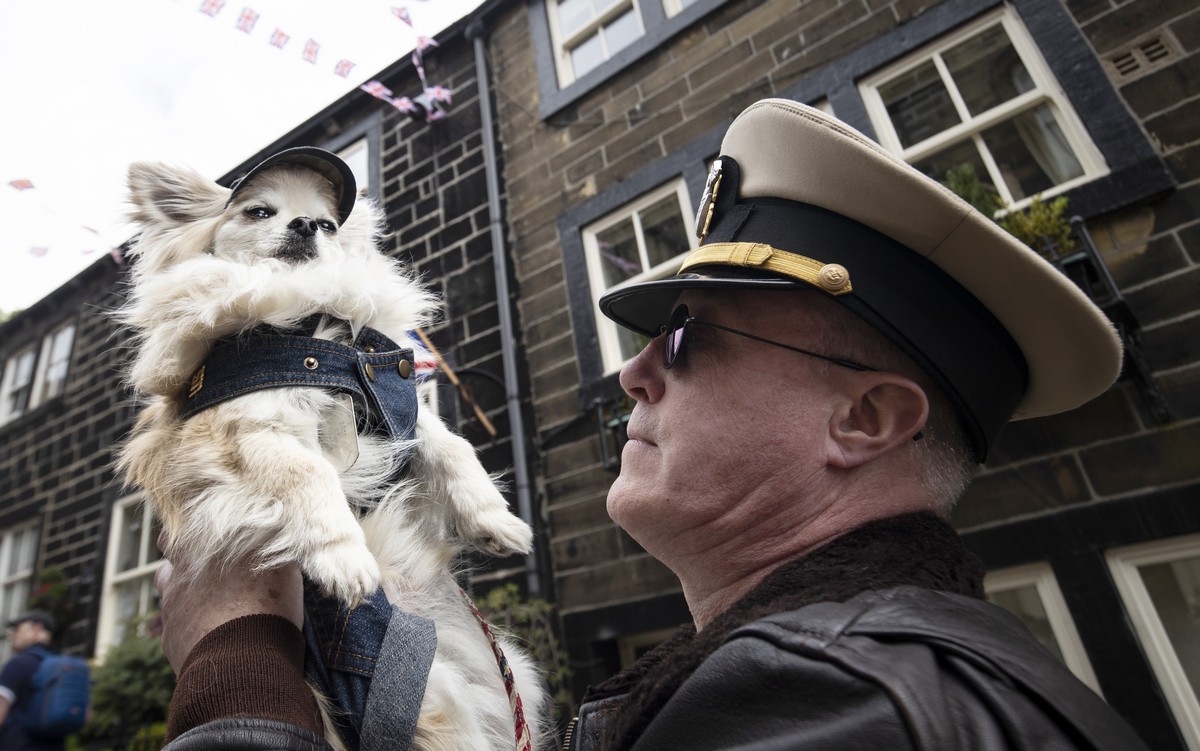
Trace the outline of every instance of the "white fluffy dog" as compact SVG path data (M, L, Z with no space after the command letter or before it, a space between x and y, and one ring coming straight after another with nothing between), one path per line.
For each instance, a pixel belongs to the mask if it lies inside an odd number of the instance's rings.
M514 715L489 641L463 599L451 569L468 544L497 555L529 552L532 536L528 525L514 515L469 445L426 409L417 410L414 438L405 441L370 431L360 435L366 405L332 389L305 387L269 388L239 395L184 417L189 399L205 387L202 365L217 344L269 329L350 345L366 326L408 348L412 331L430 320L436 300L376 246L383 222L379 208L363 196L355 200L352 174L337 157L314 148L283 151L255 168L231 192L191 170L158 163L135 163L128 171L134 218L142 230L134 246L131 297L118 316L135 331L137 349L129 379L147 402L118 460L127 482L144 488L166 531L166 555L179 550L203 570L251 558L263 569L294 561L326 593L352 606L382 586L392 604L436 622L437 646L417 724L416 749L514 749ZM535 668L518 647L500 637L535 736L547 700Z

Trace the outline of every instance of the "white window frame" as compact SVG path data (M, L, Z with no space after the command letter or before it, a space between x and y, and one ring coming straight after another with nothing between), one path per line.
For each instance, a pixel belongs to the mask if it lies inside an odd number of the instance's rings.
M1188 747L1200 750L1200 703L1185 674L1169 637L1159 617L1139 571L1141 566L1165 563L1200 555L1200 535L1191 535L1112 549L1106 553L1106 559L1127 613Z
M357 184L357 189L360 193L365 190L369 195L372 187L370 183L370 145L367 137L364 136L348 144L337 152L338 156L349 166Z
M1030 564L987 572L984 584L986 593L989 597L994 594L1033 586L1044 608L1051 629L1063 657L1063 662L1076 677L1099 695L1103 695L1098 681L1051 566L1044 562Z
M156 541L149 538L154 527L152 512L143 492L139 492L118 500L114 505L111 516L103 585L98 623L96 657L101 660L107 650L118 643L122 635L122 624L117 623L118 605L115 589L119 586L130 582L149 578L152 584L154 575L164 559L146 562L144 552L156 548ZM125 519L128 513L140 513L143 521L138 551L138 564L129 570L118 572L118 549ZM152 585L149 590L143 588L138 607L138 615L144 615L150 612L151 596L148 592L154 590Z
M678 628L669 628L623 636L618 639L618 652L621 670L632 666L639 659L638 650L644 647L655 647L665 641L676 633Z
M0 424L6 423L32 411L63 392L70 369L71 360L74 349L75 325L71 322L58 326L41 338L40 343L32 343L18 350L5 361L3 378L0 382ZM16 382L19 363L25 357L33 357L29 381ZM27 387L29 391L25 406L19 411L12 409L11 398L15 391ZM64 336L68 337L65 355L60 359L52 359L55 344ZM62 377L57 380L50 380L50 370L61 365Z
M972 138L979 138L983 131L1043 104L1049 107L1083 170L1083 174L1049 189L1040 195L1044 200L1108 174L1107 164L1088 134L1036 45L1011 7L1007 5L940 38L935 42L860 81L859 89L881 146L910 163L916 163L946 148ZM902 146L879 92L879 87L933 59L944 83L951 80L941 55L946 50L982 33L997 24L1003 27L1032 80L1034 88L979 115L971 116L956 87L947 83L947 90L962 120L959 124L908 148ZM1025 208L1036 196L1029 196L1015 202L987 150L983 148L979 153L991 173L990 178L1008 210Z
M604 53L604 60L609 60L612 56L609 52L606 38L602 32L604 26L632 9L641 33L638 38L644 37L646 33L645 23L642 17L638 0L610 0L610 4L596 15L590 22L569 36L565 36L561 27L558 0L545 0L552 45L555 52L556 69L560 88L565 88L577 80L571 55L572 51L594 36L599 35Z
M10 527L0 531L0 618L5 625L27 609L28 598L33 586L33 576L37 563L39 527L37 520ZM14 545L29 545L29 554L26 560L17 561L17 569L9 571ZM4 595L12 585L19 584L23 579L26 583L24 598L7 601ZM0 666L10 657L10 643L6 638L0 646Z
M678 271L685 256L698 245L693 229L694 210L690 201L685 181L680 177L649 192L585 227L581 231L594 310L600 297L610 289L669 276ZM613 287L605 287L603 271L597 236L605 230L621 222L633 219L642 265L646 266L645 247L639 213L673 194L678 198L682 220L690 246L671 258L643 271ZM604 374L617 371L628 360L621 355L617 324L602 315L596 315L597 333Z

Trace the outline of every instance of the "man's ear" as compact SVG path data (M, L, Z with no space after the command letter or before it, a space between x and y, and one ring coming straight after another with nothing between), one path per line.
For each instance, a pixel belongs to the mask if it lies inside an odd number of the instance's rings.
M923 389L915 382L898 374L883 372L862 372L847 378L846 399L831 417L829 428L829 443L828 461L832 466L847 469L865 464L900 446L906 445L924 426L928 418L929 404Z

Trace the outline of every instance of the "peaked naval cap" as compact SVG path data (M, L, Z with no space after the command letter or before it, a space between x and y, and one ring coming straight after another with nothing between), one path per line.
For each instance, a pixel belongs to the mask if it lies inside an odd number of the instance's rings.
M1042 258L948 190L835 118L791 100L767 99L749 106L729 127L699 208L696 225L701 247L687 256L677 276L613 288L600 299L600 310L620 325L655 337L681 292L691 289L807 290L825 294L866 321L917 363L943 389L956 410L980 463L1007 421L1057 413L1077 407L1105 391L1119 374L1122 359L1121 342L1109 320L1073 283Z

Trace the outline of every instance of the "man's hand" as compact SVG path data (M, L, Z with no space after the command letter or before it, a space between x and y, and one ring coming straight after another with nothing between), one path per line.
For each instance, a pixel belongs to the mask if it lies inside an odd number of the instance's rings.
M202 637L221 624L246 615L269 614L284 616L301 629L303 622L303 585L299 567L294 564L254 574L252 564L248 562L231 568L223 574L188 575L190 562L177 557L177 561L164 560L155 575L155 584L160 594L163 620L162 648L171 666L178 673L191 650Z

